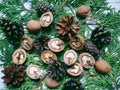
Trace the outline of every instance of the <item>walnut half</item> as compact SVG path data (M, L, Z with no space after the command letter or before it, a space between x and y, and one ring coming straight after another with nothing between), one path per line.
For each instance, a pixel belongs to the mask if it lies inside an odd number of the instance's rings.
M18 64L16 65L23 64L25 62L26 58L26 51L23 49L19 49L15 50L15 51L12 55L13 63Z

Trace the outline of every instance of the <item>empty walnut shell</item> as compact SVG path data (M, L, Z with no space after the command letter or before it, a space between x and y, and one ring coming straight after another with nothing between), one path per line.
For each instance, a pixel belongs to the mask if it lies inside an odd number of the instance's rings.
M80 64L76 62L71 68L67 69L67 73L73 76L78 76L83 72L83 68L82 68L81 64Z
M12 55L13 63L14 63L18 65L23 64L25 62L26 58L26 51L23 49L17 49L17 51L16 49Z
M85 68L87 68L87 69L91 67L92 66L94 66L95 62L95 61L94 57L90 54L85 52L85 53L80 54L79 59L80 64Z
M54 52L58 52L62 51L65 47L65 43L61 40L58 38L52 38L54 39L50 39L48 43L48 45L49 49L53 51Z
M47 12L43 14L40 18L40 25L43 27L47 27L51 24L53 20L53 16L51 12Z
M73 48L75 50L81 50L83 48L84 44L84 40L82 36L78 35L74 36L76 37L71 38L69 43L70 43L71 48Z
M49 77L47 77L45 81L46 85L51 88L55 88L59 86L60 84L60 82L58 82Z
M39 79L41 74L41 70L40 70L39 66L31 64L31 66L30 64L27 68L27 75L32 79Z
M78 6L76 13L81 16L84 17L88 16L91 10L91 8L89 6L83 5L79 7Z
M33 41L30 37L26 36L23 36L21 40L21 42L20 42L22 47L27 50L31 50L33 46Z
M46 50L42 52L41 55L41 59L42 59L44 63L48 64L53 62L53 60L57 60L57 58L56 53L55 55L52 51L48 50Z
M69 50L65 52L64 55L64 61L68 66L72 65L76 62L77 58L77 53L73 50Z

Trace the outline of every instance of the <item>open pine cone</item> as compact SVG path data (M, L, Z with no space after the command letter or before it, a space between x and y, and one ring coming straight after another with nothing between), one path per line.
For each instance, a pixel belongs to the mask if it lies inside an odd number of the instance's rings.
M49 37L44 35L39 36L41 37L36 38L33 45L36 49L36 50L40 52L40 53L45 50L48 49L48 45Z
M2 74L3 72L5 76L4 76L1 78L5 80L3 81L7 84L10 84L14 86L19 86L24 79L25 69L24 71L24 66L21 65L19 66L15 64L12 64L11 67L5 67L3 71L2 69Z
M80 28L80 26L76 25L75 22L75 18L73 17L68 16L64 17L61 19L57 21L57 24L55 28L58 30L58 34L62 35L62 36L66 35L70 37L69 38L74 35L76 35L78 31Z

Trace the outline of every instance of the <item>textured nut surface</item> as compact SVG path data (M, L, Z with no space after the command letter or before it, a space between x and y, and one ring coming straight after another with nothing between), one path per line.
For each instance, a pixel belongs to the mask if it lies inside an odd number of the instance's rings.
M64 61L68 66L72 65L76 62L77 58L77 53L73 50L69 50L65 52L64 55Z
M38 23L40 22L35 20L31 20L27 22L27 28L30 32L34 32L38 31L41 27L40 23Z
M51 88L54 88L59 86L60 84L61 83L54 80L49 77L47 77L45 81L46 85Z
M81 16L85 17L88 16L89 12L90 14L91 8L88 6L83 5L79 7L78 6L76 13Z
M82 36L78 35L74 36L76 37L71 38L69 43L70 43L71 48L73 48L75 50L81 50L83 48L84 44L84 40Z
M21 42L20 42L22 47L27 50L31 50L33 46L33 42L32 38L31 38L27 36L23 36L21 40Z
M30 64L27 68L27 75L32 79L39 79L41 74L41 70L40 70L39 66L31 64L31 66Z
M90 54L85 52L81 54L80 53L79 60L80 64L85 68L91 68L89 67L94 66L95 62L95 60L93 56Z
M42 59L44 63L48 64L53 62L53 60L57 60L57 58L56 54L49 50L46 50L42 52L41 55L41 59Z
M67 73L73 76L79 76L83 71L83 70L82 66L78 63L76 62L71 68L67 69Z
M49 49L53 51L54 52L58 52L62 51L65 47L65 43L61 40L58 38L52 38L54 39L50 39L48 43L48 45Z
M23 64L25 62L26 58L26 51L23 49L17 49L17 51L16 49L12 55L13 63L18 64L16 65Z
M104 60L98 60L97 62L96 60L95 66L98 71L102 73L106 73L110 72L111 67L109 63Z
M53 16L51 12L47 12L43 14L40 18L40 25L43 27L47 27L51 24L53 20Z

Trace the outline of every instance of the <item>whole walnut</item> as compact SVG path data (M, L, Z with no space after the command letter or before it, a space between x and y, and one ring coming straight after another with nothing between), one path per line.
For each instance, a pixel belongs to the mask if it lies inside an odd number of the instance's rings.
M76 11L77 14L83 17L84 17L88 16L91 10L91 8L89 6L83 5L79 7L78 7Z
M102 59L97 61L96 60L95 66L98 71L102 73L106 73L110 72L111 67L109 63Z
M27 29L32 33L33 33L40 30L41 26L39 22L40 21L33 20L31 20L27 22Z

